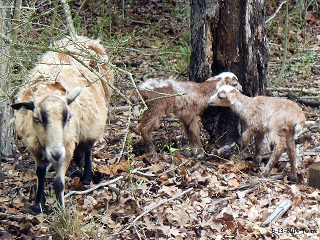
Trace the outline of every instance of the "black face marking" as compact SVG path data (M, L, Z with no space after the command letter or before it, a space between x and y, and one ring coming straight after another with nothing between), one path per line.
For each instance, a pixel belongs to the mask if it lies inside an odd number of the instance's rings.
M68 119L69 121L70 114L66 106L64 106L62 110L62 126L64 127L67 123Z
M48 114L46 110L47 109L41 108L40 109L40 113L42 121L43 127L44 125L45 129L48 124Z

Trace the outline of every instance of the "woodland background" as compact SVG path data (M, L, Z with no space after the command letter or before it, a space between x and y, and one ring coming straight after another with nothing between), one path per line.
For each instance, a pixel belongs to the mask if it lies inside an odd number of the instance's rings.
M30 211L36 188L36 179L33 159L17 137L14 159L4 159L2 164L4 179L0 184L0 235L2 239L320 239L320 191L306 185L308 165L320 160L320 114L319 109L301 104L309 122L308 127L299 139L300 161L298 169L299 180L297 184L290 183L283 172L289 171L287 157L283 155L282 160L273 170L271 178L260 178L260 169L254 168L251 161L241 161L237 151L228 159L218 155L215 149L220 146L206 146L207 156L199 161L185 155L182 148L186 141L181 127L177 119L169 118L162 122L161 129L153 134L160 156L158 162L151 162L149 157L144 151L142 138L130 129L137 127L138 117L130 112L125 100L115 93L112 99L109 123L106 132L95 147L94 156L95 183L90 186L88 194L74 194L67 197L67 212L62 214L55 207L55 198L52 187L53 172L48 172L46 192L50 209L45 213L34 217ZM77 34L101 39L113 63L133 76L137 84L150 77L167 76L188 76L188 66L190 58L189 1L181 0L76 1L69 1ZM268 75L268 95L287 97L288 92L302 99L319 101L320 77L320 36L319 1L291 1L286 12L286 3L274 0L267 0L267 24L270 55ZM34 1L22 1L21 20L15 26L18 32L18 42L26 47L11 48L11 54L5 57L15 64L9 78L13 82L11 98L42 52L28 46L48 46L52 41L68 34L64 13L60 1ZM67 173L66 192L85 190L79 182L79 170L73 168ZM127 97L132 87L128 75L116 70L116 87ZM279 205L290 200L290 208L278 219L266 225L261 224ZM115 178L110 188L101 185ZM207 137L203 130L202 140L205 145ZM9 95L2 93L3 99ZM94 190L94 186L102 186Z

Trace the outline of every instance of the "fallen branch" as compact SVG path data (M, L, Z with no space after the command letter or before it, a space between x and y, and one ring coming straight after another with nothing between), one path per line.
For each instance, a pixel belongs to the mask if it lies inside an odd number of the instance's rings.
M23 218L25 216L21 215L23 216L20 216L12 214L4 213L0 213L0 220L6 220L17 221L17 222Z
M164 204L168 202L176 199L183 195L187 194L188 193L194 189L192 188L190 188L168 199L166 199L155 205L151 204L147 207L147 210L142 213L133 220L130 224L124 231L125 231L131 228L138 220L151 211Z
M105 182L102 182L89 189L81 191L71 191L64 196L65 199L70 196L75 194L79 195L82 194L86 194L95 190L101 187L105 187L106 186L112 191L116 192L118 195L121 194L121 191L113 185L111 185L124 177L122 176L120 176L116 178Z
M265 226L273 221L275 221L281 217L291 206L292 205L292 201L289 199L288 199L285 201L277 207L273 213L267 217L267 218L261 225L261 226Z
M320 107L320 101L310 101L302 99L298 97L291 93L288 93L287 96L289 99L294 100L307 106L309 106L313 108Z
M297 88L293 88L277 87L269 87L266 89L270 91L287 92L296 92L300 93L309 94L317 95L319 94L319 90L314 89L313 91L313 89Z

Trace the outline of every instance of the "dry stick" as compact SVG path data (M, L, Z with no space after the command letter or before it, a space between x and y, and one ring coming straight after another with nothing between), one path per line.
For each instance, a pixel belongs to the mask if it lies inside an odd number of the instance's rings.
M132 225L145 215L154 209L170 201L174 200L183 195L193 190L193 188L190 188L188 189L183 192L172 197L168 199L166 199L157 204L153 206L150 206L151 204L149 206L149 209L148 209L134 219L131 223L124 231L129 230Z
M288 199L285 201L277 207L273 213L269 216L267 218L261 225L261 226L265 226L270 223L270 222L275 221L281 217L291 206L292 205L292 201L289 199Z
M288 41L289 35L288 37L289 31L289 24L288 20L289 16L289 5L290 4L286 3L286 8L285 21L284 38L285 36L284 50L282 63L280 72L278 76L279 79L282 79L285 70L287 57L288 51Z
M61 0L66 17L67 26L69 30L70 35L71 37L75 37L76 35L75 27L74 26L71 13L70 8L67 2L65 1L67 0Z
M287 1L283 1L285 2L282 2L276 10L275 12L270 18L266 20L266 24L273 19L280 10L284 3L288 2Z
M278 87L269 87L266 89L270 91L287 92L297 92L307 94L312 94L317 95L319 94L319 90L313 89L296 88L292 88Z
M113 188L112 184L123 178L123 176L120 176L116 178L105 182L103 182L89 189L82 191L71 191L64 196L65 199L70 196L76 194L80 195L81 194L85 194L93 191L101 187L105 187L105 186L109 187L111 185L112 187L111 188ZM109 189L111 190L113 189ZM121 194L121 191L120 192Z

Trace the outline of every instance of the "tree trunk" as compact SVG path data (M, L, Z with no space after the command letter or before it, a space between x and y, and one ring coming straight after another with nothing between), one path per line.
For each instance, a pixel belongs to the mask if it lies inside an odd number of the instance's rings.
M191 44L192 48L190 66L190 80L198 82L202 82L213 75L226 71L232 72L236 74L243 88L243 93L249 96L264 95L266 86L266 78L268 54L268 50L266 42L265 23L265 1L241 0L205 0L201 1L191 0ZM241 130L238 118L227 108L209 107L204 113L202 117L202 122L204 127L209 133L211 142L217 141L221 145L233 143L234 142L239 143Z
M9 96L11 91L10 87L9 66L9 60L8 56L10 51L9 50L9 46L2 41L0 41L0 86L2 94L1 93L0 110L0 125L1 129L0 134L0 175L2 174L1 169L1 159L12 157L13 151L13 131L11 126L10 121L12 117L12 111L10 105L11 104ZM8 36L9 32L10 24L8 20L10 17L10 7L4 7L9 5L9 2L7 1L0 0L0 31Z

